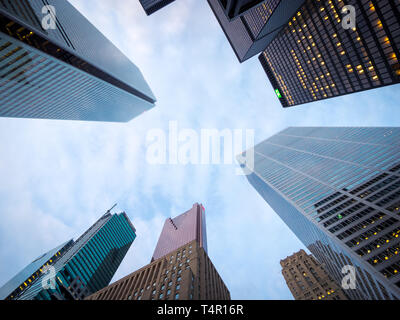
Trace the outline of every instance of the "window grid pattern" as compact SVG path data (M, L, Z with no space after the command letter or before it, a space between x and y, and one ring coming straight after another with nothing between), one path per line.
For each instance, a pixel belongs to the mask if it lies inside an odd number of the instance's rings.
M270 138L255 147L254 173L248 177L250 181L256 189L294 232L319 259L323 259L337 279L341 279L341 268L349 262L360 267L367 282L354 296L379 299L384 296L380 286L389 292L391 297L399 297L400 279L398 272L400 245L400 173L399 169L400 128L314 128L289 128Z
M346 31L342 26L342 9L345 4L342 0L334 0L316 1L308 0L282 31L269 45L259 58L275 90L279 90L281 95L280 102L285 107L296 105L397 83L400 81L399 46L399 39L397 35L400 31L400 3L387 0L378 1L360 0L347 1L346 4L355 6L357 15L357 27Z

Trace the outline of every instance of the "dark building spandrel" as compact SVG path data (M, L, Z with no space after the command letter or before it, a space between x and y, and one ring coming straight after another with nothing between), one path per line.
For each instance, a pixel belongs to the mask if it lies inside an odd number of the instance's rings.
M66 0L56 0L48 1L31 0L20 2L21 6L16 6L6 1L0 2L0 54L4 57L0 60L1 86L1 99L0 116L9 117L122 122L128 121L153 107L156 100L139 69ZM43 29L42 20L45 16L42 12L44 5L53 6L56 11L56 22L55 29Z
M400 2L385 0L360 1L350 0L345 2L337 0L315 1L307 0L298 12L259 57L261 63L283 107L287 107L399 83L400 79L399 49L400 43ZM356 16L356 29L343 29L342 20L345 16L342 12L344 5L354 5Z
M158 259L184 245L192 241L196 240L199 244L207 253L207 241L205 219L205 210L203 206L196 203L191 209L180 215L174 218L168 218L165 222L152 258L152 261Z
M312 127L308 128L288 128L255 146L255 166L248 178L250 183L320 262L324 264L328 272L340 284L343 277L342 268L348 265L355 267L357 283L356 289L346 290L346 294L352 299L398 299L400 295L400 173L400 128L325 128Z

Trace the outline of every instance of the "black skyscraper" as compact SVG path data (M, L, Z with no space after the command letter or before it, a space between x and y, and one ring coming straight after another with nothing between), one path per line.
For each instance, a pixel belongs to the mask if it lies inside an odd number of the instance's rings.
M319 1L308 0L280 33L268 46L263 54L259 58L283 107L287 107L333 97L398 83L400 79L399 49L400 43L400 2L385 0L363 1L349 0L345 3L340 0ZM354 5L356 28L343 28L343 18L348 17L348 13L342 13L345 5Z

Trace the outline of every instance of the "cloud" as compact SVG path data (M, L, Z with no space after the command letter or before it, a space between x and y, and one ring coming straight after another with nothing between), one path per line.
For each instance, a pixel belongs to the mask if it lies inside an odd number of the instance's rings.
M257 59L239 64L216 19L205 1L190 0L178 1L147 18L138 1L110 0L72 0L75 6L140 68L158 100L156 107L126 124L12 119L0 118L1 151L0 168L1 181L0 186L0 260L8 263L0 265L0 285L40 254L56 245L81 234L103 213L117 201L119 211L126 211L136 227L138 236L114 278L116 280L149 262L165 218L178 215L189 209L194 202L202 202L206 208L209 255L235 299L292 299L280 272L279 261L302 247L300 242L243 177L234 175L234 166L216 165L150 165L146 163L146 134L150 129L159 128L167 132L169 121L177 120L180 128L190 128L199 132L203 128L255 129L256 144L288 126L344 125L349 126L399 125L400 116L395 87L391 87L292 108L282 109Z

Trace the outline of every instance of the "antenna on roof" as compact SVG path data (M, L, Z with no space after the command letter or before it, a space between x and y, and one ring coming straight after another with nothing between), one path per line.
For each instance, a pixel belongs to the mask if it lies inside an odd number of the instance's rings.
M104 216L110 214L112 209L114 209L117 205L117 203L115 204L108 210L107 211L104 215Z

